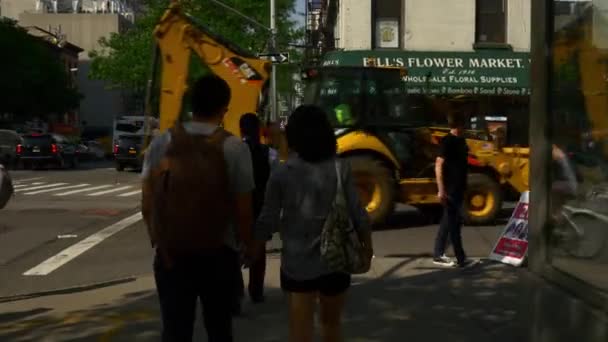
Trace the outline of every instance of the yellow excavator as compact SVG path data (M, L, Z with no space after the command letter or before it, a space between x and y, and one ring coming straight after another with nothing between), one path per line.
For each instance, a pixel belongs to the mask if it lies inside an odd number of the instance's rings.
M159 131L162 132L173 126L175 122L187 115L187 106L184 102L187 94L191 61L197 61L227 82L232 92L232 99L223 123L224 128L233 134L239 136L239 122L241 115L250 112L257 113L263 104L271 67L270 63L241 48L219 35L214 33L194 18L184 13L177 1L173 1L158 23L153 33L157 46L154 56L154 72L148 86L147 107L148 116L156 114L152 104L158 97ZM152 94L157 90L159 94Z
M430 211L431 220L436 218L439 201L433 164L439 152L439 141L450 131L446 127L446 113L452 110L462 111L463 101L455 96L429 96L425 94L410 95L402 77L410 71L401 68L387 67L368 63L364 65L341 63L326 63L304 71L303 75L307 80L307 89L304 102L317 104L326 110L337 129L338 151L340 156L351 160L352 168L362 199L373 222L382 224L393 211L397 202ZM508 146L481 130L468 130L466 134L469 150L469 182L465 199L466 219L471 224L492 224L501 212L504 199L528 190L529 149L524 147ZM359 60L350 56L378 55L378 51L339 51L326 56L326 60ZM410 52L398 51L405 56Z
M560 110L554 113L555 132L560 132L560 143L579 151L572 156L576 161L577 167L586 183L594 184L605 181L608 174L608 170L604 164L608 159L608 59L607 46L598 46L602 41L594 41L593 23L593 7L588 5L575 20L561 28L555 33L554 54L554 65L555 85L553 89Z

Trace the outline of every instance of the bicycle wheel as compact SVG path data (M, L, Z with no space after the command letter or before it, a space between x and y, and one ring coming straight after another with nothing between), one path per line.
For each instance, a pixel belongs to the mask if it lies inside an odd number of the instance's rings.
M598 218L588 214L574 214L571 218L572 223L575 224L582 233L577 238L570 241L567 245L566 252L572 256L578 258L591 259L601 255L603 250L607 248L608 232L607 224Z

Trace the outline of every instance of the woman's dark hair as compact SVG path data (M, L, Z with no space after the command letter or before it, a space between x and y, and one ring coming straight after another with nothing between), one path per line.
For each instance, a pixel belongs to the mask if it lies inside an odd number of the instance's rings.
M295 110L289 118L286 128L286 135L288 146L297 153L301 159L312 163L324 161L334 157L337 151L337 142L332 125L329 121L325 112L320 108L316 106L306 105L302 105Z

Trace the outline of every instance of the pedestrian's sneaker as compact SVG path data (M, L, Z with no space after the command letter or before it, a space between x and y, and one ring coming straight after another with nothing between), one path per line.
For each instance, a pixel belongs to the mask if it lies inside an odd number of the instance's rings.
M435 257L432 262L436 265L447 267L453 267L456 265L453 260L448 257L444 255L443 255L439 257Z

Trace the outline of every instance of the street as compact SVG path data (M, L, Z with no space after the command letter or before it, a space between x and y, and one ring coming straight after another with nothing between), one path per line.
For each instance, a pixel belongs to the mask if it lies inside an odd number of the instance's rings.
M6 281L0 282L0 297L9 297L75 288L117 281L150 274L153 251L149 244L146 230L139 213L141 193L138 173L132 171L118 172L113 169L111 164L86 165L75 171L46 170L38 171L16 171L12 173L16 188L16 196L6 208L0 212L0 278ZM416 211L406 207L401 207L387 226L376 230L374 236L376 257L415 257L428 256L432 248L437 225L429 227ZM466 249L471 257L487 257L503 225L498 225L485 227L465 227L463 234ZM271 252L276 252L280 247L280 242L276 236L268 247Z
M139 174L132 171L116 172L110 163L87 164L74 171L12 171L17 195L0 214L0 287L0 340L20 341L43 340L113 341L158 340L161 327L151 264L153 255L139 209L141 196ZM412 208L401 206L385 227L379 228L373 234L376 257L369 274L354 277L352 299L348 306L345 323L348 337L358 341L396 341L407 335L417 341L447 339L462 341L496 339L505 341L522 336L521 325L515 313L520 302L519 269L485 260L471 271L447 270L434 266L429 259L437 226L424 224L428 222ZM244 315L235 321L236 339L244 341L255 333L256 341L284 341L287 333L286 312L278 282L280 240L276 236L268 246L270 253L266 280L268 302L260 307L254 307L246 301ZM470 257L486 259L503 225L483 227L465 227L462 235ZM195 336L200 341L204 333L199 321Z
M319 277L318 243L329 246L321 261L339 260L337 239L348 216L355 221L352 188L334 197L332 212L324 210L335 185L344 188L341 163L336 163L337 182L326 173L324 161L331 156L349 160L348 170L373 226L371 251L367 231L362 246L372 263L367 273L352 275L343 312L336 296L318 311L317 335L340 317L344 338L325 336L325 340L363 341L543 342L608 342L608 62L608 5L598 0L371 1L271 0L263 1L181 0L0 0L0 39L3 45L0 90L0 341L155 341L170 338L169 321L181 313L180 297L191 298L194 287L204 287L212 307L233 286L211 282L210 273L228 277L229 265L220 267L209 257L189 265L154 273L155 252L143 221L141 172L129 169L141 166L143 156L154 164L168 155L171 178L161 177L159 184L170 184L164 204L154 201L154 212L167 212L171 227L196 228L192 222L224 222L227 213L241 222L250 206L226 196L224 161L231 192L254 188L252 203L257 216L267 187L267 212L278 212L279 201L286 218L268 243L263 296L245 297L241 307L231 302L234 340L259 342L312 341L295 323L310 323L309 296L290 296L304 287L328 297L341 278ZM173 231L156 233L170 252L213 242L212 234ZM458 263L433 255L437 230L453 237ZM294 155L294 163L267 179L276 159ZM207 341L199 303L193 340ZM211 312L224 336L210 339L228 340L227 317ZM160 299L180 310L161 318ZM320 238L314 229L319 221L339 230L324 229ZM212 127L217 126L246 143L240 145ZM462 252L458 226L459 213L467 224L462 227ZM244 286L249 288L249 268L243 266ZM447 257L455 257L448 237ZM211 145L221 145L221 157Z
M112 234L94 235L126 217L139 213L140 185L137 172L116 172L110 163L91 166L83 165L82 169L71 171L52 170L34 171L15 171L11 173L16 187L16 196L0 214L0 275L3 280L0 290L0 296L19 295L25 293L40 292L124 278L129 276L150 273L151 248L147 242L145 229L139 219L133 220L133 224L113 230ZM60 252L93 235L98 244L78 247L62 257L61 264L43 265L39 272L24 274Z

